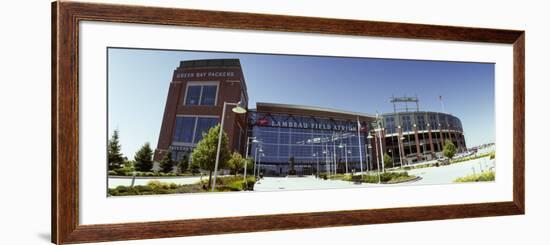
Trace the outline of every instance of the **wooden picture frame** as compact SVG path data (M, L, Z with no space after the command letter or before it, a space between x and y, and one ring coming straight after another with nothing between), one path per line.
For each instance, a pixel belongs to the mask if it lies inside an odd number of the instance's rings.
M525 180L524 132L525 92L525 31L397 23L273 15L180 9L153 7L99 4L59 1L52 4L52 94L51 98L52 110L52 176L51 180L52 190L52 242L59 244L157 238L260 231L373 224L476 217L525 214L524 186ZM375 209L232 217L117 224L79 225L79 77L79 22L85 20L113 22L202 27L328 34L474 42L513 44L513 201L502 202Z

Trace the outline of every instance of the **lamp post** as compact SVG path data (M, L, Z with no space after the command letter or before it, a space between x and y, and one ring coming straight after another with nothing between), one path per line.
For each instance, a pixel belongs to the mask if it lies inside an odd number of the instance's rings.
M383 156L382 152L383 154L382 134L383 128L381 128L380 122L378 118L378 115L376 115L376 116L378 120L377 124L378 128L377 130L379 134L378 135L380 147L380 157L382 165L382 170L384 170L384 165Z
M422 158L425 159L425 153L426 151L424 142L420 142L420 146L421 145L423 151L422 152Z
M370 132L367 137L368 143L368 147L366 148L370 149L370 154L368 154L369 156L367 165L372 165L372 146L371 142L373 138L372 134ZM370 170L372 170L372 166L370 166Z
M361 146L362 148L361 137L361 132L360 134L361 128L361 124L359 120L359 117L357 117L357 131L358 143L359 151L360 165L360 169L361 173L363 172L363 168L362 153Z
M330 176L330 169L329 167L328 152L325 150L324 149L322 153L326 156L325 157L326 171L328 176ZM325 144L325 148L327 148L326 146Z
M393 152L392 149L390 149L387 151L391 154L392 160L392 167L395 167L394 158Z
M243 114L247 112L247 111L243 106L242 100L237 103L233 103L225 102L224 103L222 110L222 116L220 124L220 128L218 138L218 140L216 158L214 172L214 177L211 191L215 190L217 174L219 163L220 152L223 133L223 127L224 123L226 106L229 105L233 105L232 111L237 114Z
M337 164L336 147L336 138L333 133L332 141L333 147L333 159L334 173L336 176L337 172Z
M256 137L247 137L247 141L245 155L245 159L244 174L243 181L245 181L246 183L247 168L249 149L250 140L252 139L252 143L257 143L260 141L256 140Z
M317 152L312 155L312 156L317 158L317 164L316 173L316 177L320 176L319 175L319 155Z
M261 147L259 150L260 153L258 159L258 168L257 166L258 172L258 176L260 176L261 170L261 157L266 155L263 154L263 150Z
M378 157L376 157L377 165L378 184L380 184L381 180L380 173L380 161ZM379 152L378 148L380 147L378 147L376 142L373 143L375 143L375 147L376 155L381 155L381 148Z
M370 151L366 154L368 155L367 162L367 174L370 168L371 171L372 170L372 166L369 165L372 165L372 146L370 143L367 148L367 151Z
M255 150L254 161L254 165L253 174L256 179L256 173L257 159L258 147L256 147Z
M346 174L348 174L348 161L347 154L348 156L347 144L341 144L340 143L339 148L344 148L345 154L345 164Z
M400 167L404 166L403 165L402 156L401 148L404 137L402 135L401 126L399 124L398 126L398 132L399 132L397 137L398 137L398 151L399 155ZM398 136L400 136L401 134L401 137Z

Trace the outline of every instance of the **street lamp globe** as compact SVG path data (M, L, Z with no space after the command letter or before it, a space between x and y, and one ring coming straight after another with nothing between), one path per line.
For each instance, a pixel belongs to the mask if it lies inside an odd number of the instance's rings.
M239 101L236 106L232 108L232 111L235 113L239 114L243 114L247 112L247 111L244 107L244 105L242 101Z

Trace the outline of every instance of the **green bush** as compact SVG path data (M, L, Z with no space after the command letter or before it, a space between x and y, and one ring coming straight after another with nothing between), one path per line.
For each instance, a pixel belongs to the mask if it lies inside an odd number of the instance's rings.
M378 174L349 175L345 176L340 180L351 181L357 183L378 183L380 179L380 183L395 183L410 180L416 178L416 176L411 176L406 172L384 172L386 173L381 172L379 178Z
M493 171L485 171L483 172L478 174L474 174L468 175L467 176L455 179L454 183L455 182L477 182L490 181L494 181L495 179L495 172Z
M407 177L409 176L407 172L384 172L386 173L381 173L380 176L381 182L388 182L392 180L397 179L401 177Z
M117 175L116 171L112 170L109 170L108 173L108 175Z
M492 152L490 155L490 160L496 159L495 158L495 152Z
M236 181L229 183L226 185L230 190L235 191L242 191L245 184L245 182L241 180L242 181Z

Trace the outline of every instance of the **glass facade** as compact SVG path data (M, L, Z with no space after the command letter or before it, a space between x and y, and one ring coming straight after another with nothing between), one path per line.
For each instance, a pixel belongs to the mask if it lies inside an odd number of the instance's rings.
M383 126L386 132L385 145L385 153L388 153L393 159L393 163L412 163L424 160L429 160L441 155L443 148L444 140L450 140L459 150L463 150L466 146L461 121L456 117L449 114L434 112L400 112L398 113L391 113L383 115ZM399 141L396 129L400 125L402 128L402 137ZM400 159L400 153L404 159ZM414 126L416 124L416 132Z
M395 114L387 114L383 115L384 120L383 121L384 125L383 126L385 129L387 134L392 134L397 132L396 130L397 126L401 125L403 133L412 132L414 131L414 125L416 125L418 131L423 131L428 130L428 125L429 123L432 130L436 130L440 128L444 130L448 130L446 129L462 132L462 125L459 119L453 115L441 113L433 112L402 112ZM401 119L398 122L397 118Z
M310 173L315 172L319 163L319 171L326 171L327 165L334 171L334 164L339 172L345 172L345 163L347 158L348 168L350 172L354 169L359 170L359 164L361 160L366 169L366 151L365 146L366 128L362 127L358 135L357 121L351 120L342 120L283 114L268 114L255 112L249 114L252 134L260 143L252 144L250 154L253 158L258 154L262 155L256 159L261 160L262 170L269 175L286 174L292 162L297 172L306 174L308 168ZM262 152L258 153L260 148Z

